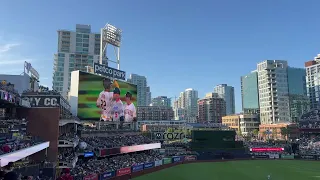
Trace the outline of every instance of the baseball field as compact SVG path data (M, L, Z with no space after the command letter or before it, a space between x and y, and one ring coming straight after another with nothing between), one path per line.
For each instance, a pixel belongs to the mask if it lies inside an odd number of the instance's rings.
M198 163L184 164L165 169L149 174L144 175L133 179L135 180L267 180L269 174L272 180L313 180L320 179L320 161L310 161L288 160L247 160L243 161L214 162L206 163Z

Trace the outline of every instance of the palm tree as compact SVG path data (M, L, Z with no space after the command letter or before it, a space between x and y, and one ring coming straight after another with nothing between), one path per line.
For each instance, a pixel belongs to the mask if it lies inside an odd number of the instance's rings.
M258 137L259 131L258 129L254 129L252 132L255 137Z

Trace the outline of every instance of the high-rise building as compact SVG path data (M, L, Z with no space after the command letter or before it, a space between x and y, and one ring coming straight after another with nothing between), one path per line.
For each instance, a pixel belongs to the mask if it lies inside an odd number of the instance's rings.
M152 99L152 106L158 106L171 107L171 98L169 98L166 96L159 96L157 97Z
M137 92L138 90L137 99L137 105L140 106L149 106L151 103L151 96L150 87L147 86L147 79L145 76L141 76L136 74L130 74L130 76L127 81L130 83L137 85Z
M216 93L220 96L219 97L224 99L226 103L226 114L229 115L235 114L235 100L234 87L230 86L229 86L226 84L221 84L214 87L214 93Z
M318 54L313 60L306 62L305 61L306 75L306 81L307 95L309 99L311 108L320 108L320 65L320 54Z
M181 92L179 97L177 101L173 104L177 105L174 108L175 114L179 117L175 117L176 120L182 120L180 119L186 120L191 123L196 122L198 113L198 107L197 103L198 99L198 91L195 90L191 88L190 88L188 89L187 89L183 92Z
M241 89L242 105L242 109L244 113L252 114L259 113L259 98L258 79L258 75L257 71L254 71L249 74L241 77Z
M290 122L289 94L288 96L288 79L287 70L288 66L287 61L281 60L266 60L257 64L258 80L259 96L260 116L261 124L274 124L284 122Z
M66 98L70 88L71 72L75 70L79 70L86 71L86 66L93 66L93 62L99 62L100 46L100 34L94 33L91 32L91 25L82 25L76 24L76 31L62 30L58 30L58 50L56 54L54 54L54 61L53 84L52 89L60 92L62 96ZM106 62L103 63L107 64Z
M298 68L288 67L288 80L289 94L289 98L290 114L291 122L298 122L299 118L304 114L310 111L310 104L309 99L307 95L306 84L306 70L302 68Z
M222 121L222 117L226 115L226 103L224 99L220 97L217 93L208 93L205 98L198 100L198 122L204 122L221 123Z

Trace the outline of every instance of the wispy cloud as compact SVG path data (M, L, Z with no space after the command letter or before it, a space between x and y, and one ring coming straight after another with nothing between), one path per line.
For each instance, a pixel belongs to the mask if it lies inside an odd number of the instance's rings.
M7 43L9 44L1 45L0 46L0 54L3 53L5 53L9 51L13 48L21 45L18 43Z

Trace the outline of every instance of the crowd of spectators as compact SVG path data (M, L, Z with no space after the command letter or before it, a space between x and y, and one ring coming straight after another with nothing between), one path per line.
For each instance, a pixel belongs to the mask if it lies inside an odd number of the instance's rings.
M299 141L298 139L299 145L299 150L300 154L316 155L320 155L320 135L311 134L313 135L307 134L301 134L300 137Z
M126 146L130 146L144 144L148 144L153 142L153 141L146 137L140 134L129 134L131 135L115 133L116 134L104 137L99 137L93 136L87 137L83 137L82 140L93 147L100 149L109 148L119 147Z
M58 154L59 161L62 161L70 163L73 161L76 156L76 153L73 148L59 148L59 156Z
M79 178L92 173L102 173L108 171L113 171L119 169L141 164L148 162L153 162L157 160L161 160L163 157L156 151L154 151L150 150L152 151L134 153L130 154L120 155L108 158L105 158L100 160L96 159L84 160L79 160L77 166L71 170L71 174L75 177L79 177Z
M43 142L40 138L31 136L30 137L26 131L26 122L22 120L1 120L0 123L0 155L1 155L12 152L32 146L40 143Z
M303 121L299 122L299 128L304 129L320 129L320 121Z

